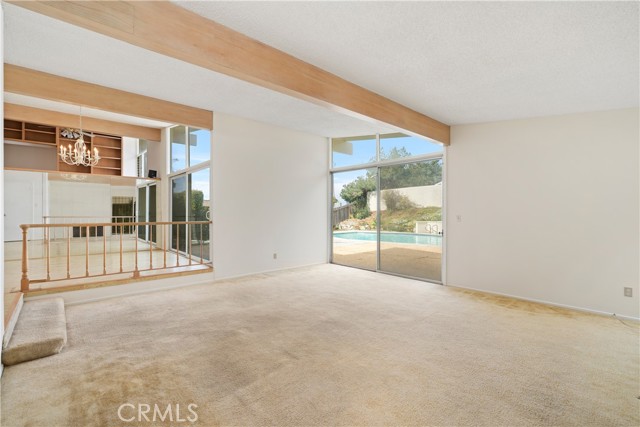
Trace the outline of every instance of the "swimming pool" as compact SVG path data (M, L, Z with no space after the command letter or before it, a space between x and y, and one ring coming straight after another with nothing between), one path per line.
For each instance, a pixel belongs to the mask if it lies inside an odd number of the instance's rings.
M391 232L381 232L380 236L381 242L401 243L425 245L436 246L441 246L442 242L442 236L438 235ZM369 241L376 241L376 232L372 231L350 231L348 232L334 232L334 237L337 238L352 240Z

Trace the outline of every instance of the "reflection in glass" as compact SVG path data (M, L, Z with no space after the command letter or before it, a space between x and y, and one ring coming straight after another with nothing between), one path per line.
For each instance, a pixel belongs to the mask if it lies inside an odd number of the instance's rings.
M154 222L157 220L156 211L156 185L139 187L138 189L137 222ZM138 231L137 233L139 238L145 241L151 240L157 244L156 226L142 225L137 227Z
M433 153L439 153L443 152L443 146L440 144L421 137L411 136L399 133L388 134L380 135L380 160L388 160L406 157L422 155Z
M380 246L380 270L393 273L435 281L441 281L442 235L442 161L438 159L428 161L391 166L380 167ZM371 198L374 205L378 203L375 195Z
M172 221L186 221L187 185L187 179L185 175L181 175L181 176L173 178L171 182L171 197L172 195L171 217ZM174 249L179 248L180 251L186 251L186 230L184 225L172 225L171 242L171 248Z
M210 170L207 168L188 175L189 187L189 221L208 221L210 217L210 195L209 186ZM210 260L209 249L209 224L205 225L197 225L189 226L191 237L191 254L196 257L201 257L206 260Z
M186 126L177 126L170 129L171 152L170 155L171 160L170 167L171 172L179 171L186 168Z
M189 160L190 166L195 166L199 164L210 160L211 133L207 130L193 128L189 128Z
M156 185L151 185L147 187L149 196L148 217L148 222L157 222L157 216L156 211L157 207L156 198ZM150 226L149 228L150 236L149 236L153 242L156 243L158 242L157 237L157 226Z
M147 222L147 208L146 187L138 187L137 208L137 222ZM138 226L137 229L138 238L146 240L146 226Z
M332 148L332 167L339 167L363 164L376 161L376 135L365 136L342 138L333 138L331 142Z
M333 194L332 225L333 236L332 243L332 262L339 264L372 270L376 270L377 263L376 254L377 249L376 236L376 206L370 202L375 194L377 185L376 168L372 169L333 173Z

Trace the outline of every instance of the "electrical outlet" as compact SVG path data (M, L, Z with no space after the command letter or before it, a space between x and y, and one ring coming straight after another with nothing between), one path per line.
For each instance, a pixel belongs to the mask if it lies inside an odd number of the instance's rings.
M277 258L277 254L275 251L273 254L273 259L276 260Z
M631 287L624 287L624 296L627 297L632 297L633 295L633 291Z

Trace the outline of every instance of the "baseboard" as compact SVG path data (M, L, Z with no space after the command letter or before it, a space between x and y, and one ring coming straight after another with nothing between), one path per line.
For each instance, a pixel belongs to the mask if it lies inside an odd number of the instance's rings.
M221 281L232 280L250 276L262 274L266 274L279 272L283 272L293 270L321 265L330 264L327 262L321 262L317 263L313 263L294 266L274 269L245 273L237 275L220 277L220 278L216 277L215 281Z
M166 290L209 283L213 281L213 272L194 275L136 282L129 284L64 292L59 294L51 294L31 297L27 296L27 301L39 299L43 298L60 297L64 299L65 305L69 306L105 300L125 296L129 296L138 295Z
M228 276L221 278L217 278L215 270L212 272L180 277L181 282L176 284L176 278L167 278L100 288L72 291L56 294L51 294L31 297L27 296L27 301L43 298L49 298L55 296L62 297L65 301L65 305L69 306L110 299L118 297L140 295L148 293L200 285L211 284L253 275L273 273L326 264L325 262L321 262L277 269L254 272L233 276Z
M640 322L640 318L618 314L617 313L601 311L587 308L574 306L541 300L519 296L504 293L489 291L481 289L447 284L444 286L455 288L470 290L488 294L512 298L518 300L537 303L551 306L573 310L593 314L609 317L616 317L622 319Z

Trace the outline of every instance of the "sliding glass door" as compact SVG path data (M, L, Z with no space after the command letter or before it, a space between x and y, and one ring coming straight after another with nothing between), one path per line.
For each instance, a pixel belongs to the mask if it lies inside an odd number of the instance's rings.
M137 222L153 222L157 221L157 217L156 210L157 206L156 195L156 184L138 187ZM145 226L137 226L138 238L145 241L152 241L157 244L157 239L156 226Z
M436 282L442 282L443 198L443 174L442 147L423 139L397 133L396 134L332 139L332 158L331 261L337 264L411 277Z
M379 167L380 181L379 204L378 208L380 235L379 270L386 272L441 282L442 243L442 161L438 159L383 167Z
M189 221L210 221L210 206L209 187L210 169L206 168L190 174L188 174L188 196L189 200L188 209L188 215ZM210 260L209 247L209 224L205 225L195 225L189 227L191 251L192 255L197 257L201 257L206 260Z
M190 173L186 173L175 176L171 179L171 220L179 222L194 221L210 221L210 194L209 190L210 168L205 168ZM172 225L171 240L171 249L177 249L181 252L206 260L210 260L209 238L209 224L180 224Z
M171 178L171 222L183 222L187 220L187 175L185 174ZM186 229L184 225L175 224L171 226L171 249L178 249L179 251L186 252Z
M176 126L170 129L170 144L171 221L177 222L210 221L210 206L211 202L210 189L211 132L207 130L184 126ZM210 226L206 224L174 224L171 229L170 248L186 255L190 259L195 258L210 261Z
M333 182L332 235L332 246L333 262L338 264L372 270L377 270L377 227L375 201L372 205L371 195L375 194L377 186L377 176L375 168L336 173L332 174Z

